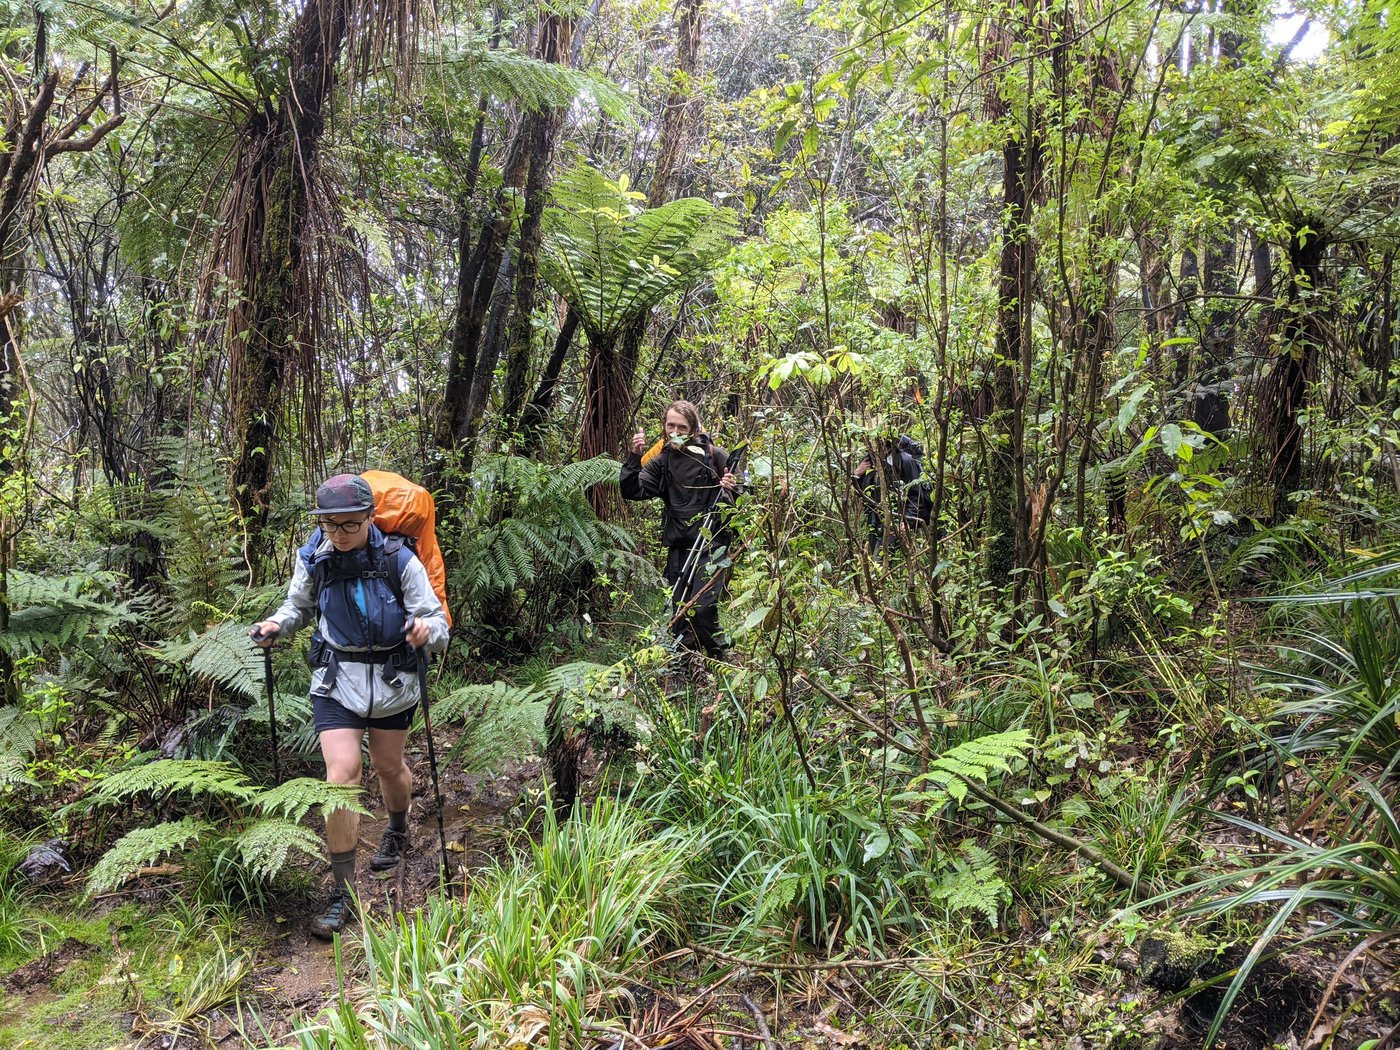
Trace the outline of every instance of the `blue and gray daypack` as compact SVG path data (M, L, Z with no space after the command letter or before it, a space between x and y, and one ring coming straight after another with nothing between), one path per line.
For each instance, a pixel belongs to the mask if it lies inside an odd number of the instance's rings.
M408 561L416 556L404 535L385 534L370 522L369 543L357 551L337 552L319 527L297 553L309 573L319 615L308 658L313 667L327 667L323 688L330 690L341 662L382 664L384 681L390 681L398 670L413 667L416 660L403 639L408 621L403 599L403 575Z

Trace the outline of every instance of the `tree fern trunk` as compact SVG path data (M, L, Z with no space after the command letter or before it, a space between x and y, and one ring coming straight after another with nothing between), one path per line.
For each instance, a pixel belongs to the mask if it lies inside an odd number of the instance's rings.
M352 0L309 0L294 28L288 56L289 84L270 113L256 113L244 125L245 145L236 174L247 191L246 213L234 249L240 256L235 264L242 281L241 303L230 314L231 401L239 442L231 476L234 500L245 531L244 554L256 579L265 545L263 535L269 511L273 471L288 380L300 370L304 381L309 379L310 316L313 306L303 267L309 256L312 184L316 178L326 109L336 85L336 69L349 27Z

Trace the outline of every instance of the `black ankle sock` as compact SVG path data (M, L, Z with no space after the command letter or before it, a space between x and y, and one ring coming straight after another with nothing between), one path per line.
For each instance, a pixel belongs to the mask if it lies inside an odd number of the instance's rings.
M347 892L353 887L355 870L356 854L354 850L343 852L331 852L331 866L336 891Z
M398 832L404 832L408 831L407 816L408 811L406 807L403 811L388 811L388 827L392 830Z

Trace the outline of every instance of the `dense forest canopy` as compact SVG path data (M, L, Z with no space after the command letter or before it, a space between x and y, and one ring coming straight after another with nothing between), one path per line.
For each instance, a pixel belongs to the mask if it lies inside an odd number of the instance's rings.
M31 963L48 900L186 908L223 997L178 985L165 1029L137 1002L137 1035L190 1033L202 1011L233 1001L261 948L238 946L238 915L268 916L310 882L320 818L360 802L319 775L300 642L287 647L267 670L246 632L282 599L318 481L343 471L394 470L433 490L455 628L432 685L461 889L425 883L412 916L365 918L355 1007L335 990L269 1018L260 1039L318 1045L510 1045L659 1045L670 1031L709 1047L736 1026L754 1040L863 1037L869 1045L1272 1046L1392 1046L1399 831L1392 802L1400 758L1396 525L1400 518L1400 33L1388 4L1018 0L993 4L607 0L551 3L0 0L0 824L0 973ZM741 451L743 487L727 517L722 615L734 656L678 669L652 505L623 501L618 472L636 429L652 442L674 400L693 401L716 444ZM734 980L710 1015L625 1004L617 988L641 975L680 994ZM62 840L63 885L34 889L21 864L43 840ZM521 799L488 814L472 791L495 776ZM1150 1015L1124 990L1139 980L1177 998ZM276 784L269 742L302 776ZM608 894L569 864L613 872ZM526 804L548 779L551 805Z

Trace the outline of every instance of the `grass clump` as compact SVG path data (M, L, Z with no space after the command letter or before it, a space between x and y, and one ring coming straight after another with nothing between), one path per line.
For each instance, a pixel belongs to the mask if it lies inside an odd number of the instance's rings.
M624 801L604 797L573 820L558 822L546 806L542 836L511 863L488 870L460 901L433 897L423 909L386 920L367 919L363 935L366 973L362 987L343 989L327 1013L296 1033L302 1050L389 1045L433 1046L437 1050L494 1045L531 1045L540 1036L551 1046L579 1046L588 1034L611 1026L606 995L653 947L678 943L683 932L680 909L687 861L701 845L696 835L658 827Z

